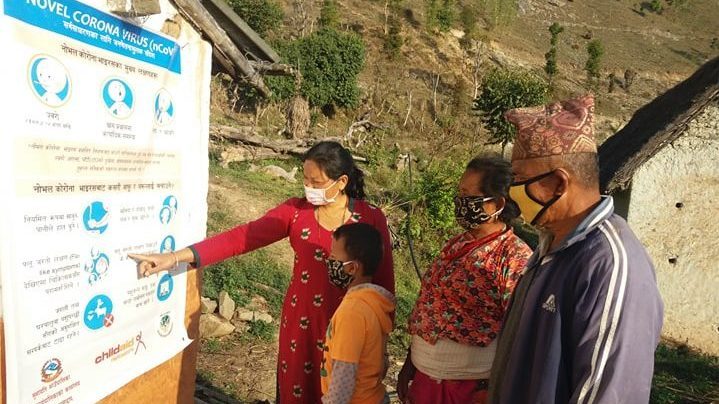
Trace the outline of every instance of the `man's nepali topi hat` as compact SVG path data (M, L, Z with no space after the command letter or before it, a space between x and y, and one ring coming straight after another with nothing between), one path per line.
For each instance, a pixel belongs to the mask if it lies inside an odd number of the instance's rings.
M505 114L505 118L516 127L517 133L513 149L512 161L578 153L597 153L597 146L594 140L594 96L589 94L578 98L553 103L536 107L512 109Z

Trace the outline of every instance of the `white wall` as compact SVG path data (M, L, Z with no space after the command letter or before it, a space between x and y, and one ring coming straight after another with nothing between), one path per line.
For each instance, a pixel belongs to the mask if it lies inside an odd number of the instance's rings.
M687 132L676 143L667 146L638 170L633 179L628 217L630 225L648 249L656 267L658 280L665 306L664 335L680 341L687 341L689 345L719 356L719 103L711 105L691 123ZM676 263L669 263L670 258L676 258ZM683 207L676 207L679 202Z

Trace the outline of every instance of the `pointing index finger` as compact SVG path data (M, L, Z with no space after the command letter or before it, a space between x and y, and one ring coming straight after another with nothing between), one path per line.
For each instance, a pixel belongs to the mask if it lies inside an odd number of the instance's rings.
M140 254L128 254L128 256L129 258L134 260L138 263L150 261L150 257L148 255Z

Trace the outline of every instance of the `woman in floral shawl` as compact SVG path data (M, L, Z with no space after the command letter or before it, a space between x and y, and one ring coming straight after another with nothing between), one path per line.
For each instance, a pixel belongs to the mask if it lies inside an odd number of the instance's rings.
M519 277L531 253L530 248L514 234L509 223L519 215L519 208L509 199L508 192L512 179L511 165L498 157L474 158L468 165L459 183L455 206L456 220L466 231L450 240L423 278L419 296L409 320L409 330L412 336L410 350L399 376L397 388L401 402L416 404L460 404L485 402L489 375L496 347L496 341L509 300Z

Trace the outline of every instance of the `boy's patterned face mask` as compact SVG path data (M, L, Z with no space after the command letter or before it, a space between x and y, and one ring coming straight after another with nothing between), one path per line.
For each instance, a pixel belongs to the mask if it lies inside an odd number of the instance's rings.
M488 201L495 199L494 197L470 196L462 197L458 196L454 198L455 208L455 217L459 225L468 230L472 230L489 221L493 218L501 214L502 209L490 215L484 211L483 204Z
M339 260L331 259L327 259L326 262L328 273L329 279L332 284L342 289L347 289L349 285L352 281L354 277L346 272L344 269L345 266L354 262L354 261L343 262Z

